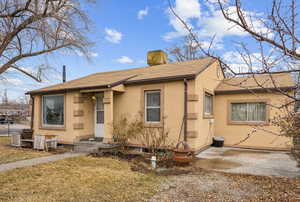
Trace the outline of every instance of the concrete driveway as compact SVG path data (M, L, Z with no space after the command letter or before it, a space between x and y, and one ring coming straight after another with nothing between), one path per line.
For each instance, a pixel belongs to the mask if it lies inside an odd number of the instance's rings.
M296 177L300 177L300 169L297 165L297 163L288 152L274 151L251 150L249 149L241 149L225 147L221 148L211 147L210 148L198 154L197 156L199 159L199 166L206 169L214 170L232 173L254 174L255 175L272 176L287 177L291 178Z

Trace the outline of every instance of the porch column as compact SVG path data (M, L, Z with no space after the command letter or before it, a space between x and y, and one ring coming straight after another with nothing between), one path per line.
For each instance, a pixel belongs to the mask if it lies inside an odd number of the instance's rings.
M104 137L103 141L104 143L108 143L113 141L112 127L113 121L113 91L111 90L107 91L105 91L104 94L103 102L104 104Z

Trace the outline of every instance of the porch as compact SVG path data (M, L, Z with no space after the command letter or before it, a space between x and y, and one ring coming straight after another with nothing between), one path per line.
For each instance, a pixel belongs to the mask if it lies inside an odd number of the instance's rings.
M73 111L73 129L77 137L73 143L84 150L84 148L90 146L92 151L93 150L105 143L108 143L112 141L112 125L114 117L114 99L116 96L126 91L123 85L118 85L110 88L100 89L94 89L82 90L75 94L72 105ZM89 139L93 139L93 141L88 141Z

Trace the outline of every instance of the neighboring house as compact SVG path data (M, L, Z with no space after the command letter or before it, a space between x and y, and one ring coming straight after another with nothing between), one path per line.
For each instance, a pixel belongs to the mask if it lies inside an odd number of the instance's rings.
M30 114L30 105L28 104L15 103L9 102L4 103L0 104L0 116L5 117L9 118L7 119L20 120L26 120L27 116L28 118Z
M148 57L148 63L152 66L110 72L98 73L56 85L28 92L34 100L33 121L34 134L53 134L58 136L60 142L71 144L84 138L91 137L103 137L104 142L112 142L112 122L123 116L134 118L140 111L144 112L144 124L154 127L163 127L169 131L169 141L176 144L181 132L184 133L191 148L198 151L210 145L214 136L223 136L225 140L225 145L251 148L272 149L288 149L291 142L289 138L279 137L266 131L277 132L278 128L269 125L269 119L281 112L269 106L285 103L286 97L275 93L270 78L266 75L260 75L256 77L266 89L259 88L252 78L241 77L232 79L225 79L223 72L218 61L211 58L165 64L167 56L162 52L152 52ZM287 74L278 74L273 77L278 87L283 90L292 93L294 85L291 76ZM255 124L259 124L263 130L257 130L256 133L251 132ZM234 145L246 138L249 133L253 134L250 138L240 144ZM134 146L140 146L137 141ZM184 122L185 112L187 118Z

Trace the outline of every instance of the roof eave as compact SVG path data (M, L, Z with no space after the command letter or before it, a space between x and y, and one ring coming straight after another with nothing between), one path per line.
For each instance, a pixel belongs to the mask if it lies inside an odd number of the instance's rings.
M190 79L195 79L196 75L194 74L190 74L186 75L172 76L162 77L146 79L132 80L131 80L124 82L124 85L133 85L137 84L152 83L166 82L173 81L177 81L185 79L192 80Z
M83 90L90 89L105 88L109 88L109 85L101 85L99 86L100 85L96 86L82 87L71 88L61 89L57 89L42 91L29 91L24 94L29 95L45 94L62 93L68 92L70 91Z
M235 94L248 93L255 93L272 92L279 92L279 90L284 91L291 91L296 89L296 87L294 86L285 86L287 87L270 88L263 88L245 89L227 90L215 90L215 95Z

